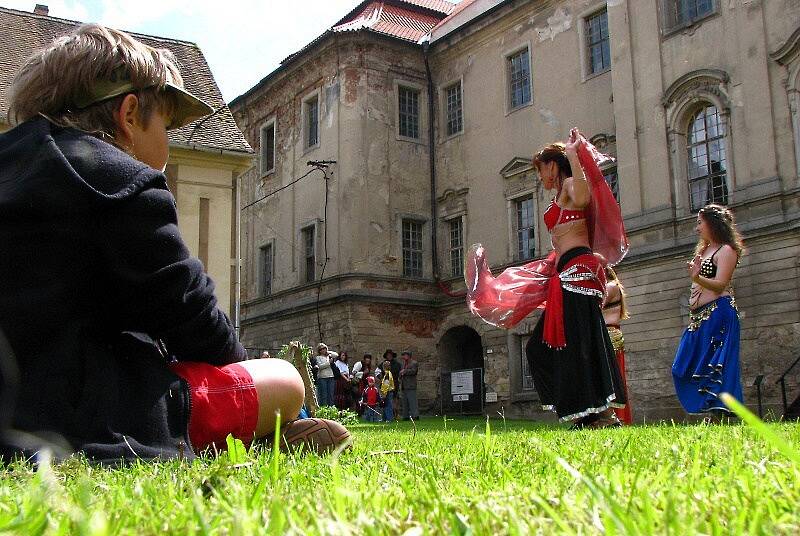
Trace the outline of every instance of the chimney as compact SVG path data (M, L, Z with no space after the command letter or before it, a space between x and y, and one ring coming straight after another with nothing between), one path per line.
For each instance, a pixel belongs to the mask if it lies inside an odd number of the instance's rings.
M49 12L49 9L47 5L41 4L36 4L34 10L34 14L35 14L43 16L48 16Z

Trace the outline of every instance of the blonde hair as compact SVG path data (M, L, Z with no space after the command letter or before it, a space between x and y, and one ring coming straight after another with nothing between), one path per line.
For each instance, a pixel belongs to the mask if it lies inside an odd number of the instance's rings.
M115 112L126 95L132 93L139 99L139 118L146 127L153 111L157 109L170 116L177 105L172 94L163 91L167 82L182 88L183 82L172 53L165 49L157 49L141 43L125 32L107 28L98 24L86 24L77 28L70 34L56 38L49 45L33 54L21 67L10 86L8 120L12 126L27 121L40 114L60 126L76 128L112 143L116 134ZM78 104L94 93L95 83L110 80L120 76L130 80L133 90L115 97L98 101L81 108Z

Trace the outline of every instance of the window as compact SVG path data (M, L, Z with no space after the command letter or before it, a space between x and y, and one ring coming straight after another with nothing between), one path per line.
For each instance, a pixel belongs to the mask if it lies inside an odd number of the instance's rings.
M420 91L402 86L398 86L399 135L405 137L419 139L420 135L420 109L419 105L420 97Z
M317 146L319 143L319 99L317 95L315 95L304 102L305 122L305 146L307 149Z
M535 219L533 197L531 194L515 201L516 207L517 259L522 260L532 259L535 255L535 244L534 225Z
M614 196L618 203L620 199L619 194L618 175L616 167L611 167L603 170L604 177L610 188Z
M462 276L464 264L463 237L463 225L461 217L449 221L449 243L451 273L453 277Z
M611 67L610 46L608 28L608 14L606 9L589 17L585 21L585 32L588 57L588 74L596 74L607 70Z
M534 388L533 377L529 367L529 363L526 355L525 348L527 341L527 336L524 341L521 336L519 346L520 350L520 364L522 383L522 390L533 390Z
M688 168L689 191L692 211L696 211L710 203L727 204L728 199L727 176L727 163L725 145L725 124L721 118L716 106L706 106L694 115L690 124L687 138Z
M463 131L462 86L460 81L450 86L445 90L446 94L446 109L447 115L446 119L447 129L447 135L452 136Z
M260 253L261 265L260 276L261 274L260 291L262 296L266 296L270 295L272 291L273 269L273 256L272 243L261 247Z
M315 254L315 228L313 226L302 229L302 236L305 267L305 282L313 282L315 278L316 255Z
M409 277L416 277L420 278L423 276L422 261L423 250L422 241L423 223L419 221L405 219L402 223L402 245L403 267L403 275Z
M717 0L665 0L665 25L667 30L688 26L716 12L717 8L716 4Z
M275 167L275 121L271 121L262 127L260 133L260 154L261 174L264 175L273 171Z
M509 102L511 110L517 108L531 102L531 84L530 71L529 50L526 48L506 58L508 62L510 93L510 98Z

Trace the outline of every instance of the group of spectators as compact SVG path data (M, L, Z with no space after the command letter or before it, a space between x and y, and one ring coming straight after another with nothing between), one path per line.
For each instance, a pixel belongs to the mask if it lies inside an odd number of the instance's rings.
M338 353L331 351L325 343L318 343L317 351L311 362L317 388L319 406L334 406L341 410L348 409L355 411L367 422L389 422L396 420L401 410L403 420L419 419L417 395L417 384L418 362L413 359L411 350L403 350L399 359L393 350L387 349L378 363L374 362L371 354L365 353L360 361L350 365L348 353L344 350Z

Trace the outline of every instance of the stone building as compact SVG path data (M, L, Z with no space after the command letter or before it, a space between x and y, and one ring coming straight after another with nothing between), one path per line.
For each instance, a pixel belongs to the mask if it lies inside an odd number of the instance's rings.
M216 285L216 293L221 307L233 316L237 308L237 230L236 209L238 176L252 166L252 150L238 128L221 94L201 50L193 43L160 37L133 34L136 38L153 47L169 49L178 61L187 88L215 108L214 115L169 132L170 155L166 171L169 187L177 201L180 231L192 254L199 257ZM34 13L0 8L0 94L0 131L10 128L7 122L8 104L6 91L19 67L35 50L48 44L54 37L68 33L79 23L50 16L47 6L37 5Z
M618 195L632 247L618 271L629 292L632 318L624 324L633 415L639 421L683 416L672 386L670 367L678 340L687 323L688 281L685 266L697 239L694 229L697 209L713 200L733 207L749 248L733 281L742 315L742 378L748 404L756 405L754 381L763 374L764 408L781 412L776 380L800 352L800 182L800 4L791 0L615 0L464 0L458 4L420 1L366 1L230 105L237 121L260 157L260 165L243 176L243 205L243 234L242 337L248 345L272 347L292 338L326 341L354 352L410 347L421 363L419 399L438 412L443 372L482 367L488 392L498 395L484 410L520 416L540 416L521 347L537 319L534 315L512 331L497 330L470 316L459 293L466 245L482 242L495 269L547 255L551 244L541 216L549 200L531 172L530 155L541 144L564 137L574 124L618 162L603 170ZM325 180L318 171L302 179L308 160L336 160ZM796 397L798 371L787 377Z

